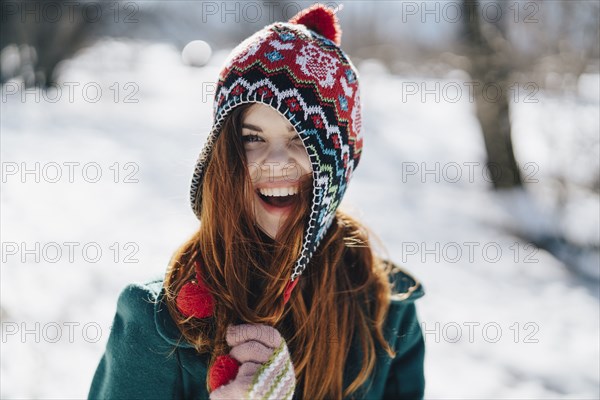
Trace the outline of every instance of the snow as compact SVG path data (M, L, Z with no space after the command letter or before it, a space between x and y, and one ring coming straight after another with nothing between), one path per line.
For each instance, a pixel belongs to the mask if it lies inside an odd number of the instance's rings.
M561 233L571 242L597 249L600 239L598 194L587 189L598 170L598 93L588 87L598 82L598 76L587 74L581 81L579 98L537 93L538 103L515 102L511 110L514 146L519 165L536 162L538 183L528 184L525 192L500 194L493 191L484 171L485 153L472 102L464 95L456 102L407 95L406 88L427 88L469 80L456 70L444 80L391 76L372 59L360 68L363 102L364 152L343 203L382 239L391 258L422 281L427 294L416 304L426 340L426 398L600 398L598 281L593 278L599 269L597 252L580 253L578 274L545 250L536 248L525 240L545 232ZM120 290L128 283L163 273L174 250L193 233L198 224L187 202L192 169L211 125L211 88L227 52L217 50L203 69L184 66L180 52L168 45L106 39L61 65L62 94L56 103L29 91L23 101L16 81L2 88L2 254L1 305L2 327L1 398L84 398L105 346ZM103 91L97 102L85 101L95 85ZM35 173L21 174L23 167L33 169L39 162L39 184ZM71 102L65 84L77 82ZM59 180L51 184L56 171L62 172ZM69 246L75 247L70 261ZM103 253L95 260L97 248Z

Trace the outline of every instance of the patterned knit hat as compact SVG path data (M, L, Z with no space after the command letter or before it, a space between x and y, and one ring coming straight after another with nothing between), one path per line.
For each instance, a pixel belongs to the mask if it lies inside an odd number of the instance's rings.
M303 141L312 165L313 187L310 220L304 234L302 251L295 265L290 281L295 284L333 222L334 216L360 158L362 145L361 128L361 109L357 70L348 57L340 48L341 32L337 18L333 11L320 4L315 4L299 13L287 22L276 22L265 27L242 42L233 50L219 76L213 107L214 122L206 143L197 161L191 184L191 204L196 216L200 219L202 185L205 171L224 120L236 106L246 103L262 103L270 106L286 117L296 130Z

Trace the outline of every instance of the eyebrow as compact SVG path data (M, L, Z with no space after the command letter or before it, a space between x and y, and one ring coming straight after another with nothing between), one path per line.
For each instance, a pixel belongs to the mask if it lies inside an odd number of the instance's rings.
M241 128L245 128L255 130L262 133L263 132L261 128L255 125L247 123L243 123ZM289 127L288 125L288 131L290 132L295 131L294 127L290 125Z

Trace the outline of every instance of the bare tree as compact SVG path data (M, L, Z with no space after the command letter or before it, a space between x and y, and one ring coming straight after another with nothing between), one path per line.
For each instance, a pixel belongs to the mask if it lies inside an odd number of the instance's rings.
M77 51L91 43L94 32L101 24L90 24L81 9L84 4L76 3L66 6L58 2L51 3L52 10L48 12L48 5L42 1L28 1L12 2L0 0L1 18L2 22L0 30L0 50L12 45L18 47L18 64L10 76L3 74L1 78L3 82L16 76L21 76L26 87L37 86L48 86L54 83L54 71L59 62L73 56ZM96 7L106 7L106 3L97 3Z
M476 108L476 114L481 127L487 153L487 164L490 171L491 178L495 188L509 188L522 185L522 179L515 159L511 137L511 127L509 115L509 103L508 99L510 88L509 78L511 74L511 50L510 43L506 40L500 25L488 23L482 24L480 16L480 6L478 0L462 0L465 12L464 25L464 33L465 53L470 61L470 70L468 71L475 82L474 93Z

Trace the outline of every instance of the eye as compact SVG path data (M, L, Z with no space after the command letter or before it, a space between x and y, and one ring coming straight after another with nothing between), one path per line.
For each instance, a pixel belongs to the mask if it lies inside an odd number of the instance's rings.
M263 140L256 134L250 134L248 135L243 135L241 139L245 142L253 143L251 142L258 142L259 140Z

